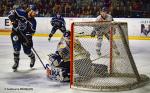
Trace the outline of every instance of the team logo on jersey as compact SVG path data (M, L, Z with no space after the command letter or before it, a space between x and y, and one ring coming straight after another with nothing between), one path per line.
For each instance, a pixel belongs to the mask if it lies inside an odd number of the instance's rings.
M22 31L26 30L27 26L27 20L23 18L20 18L18 21L18 29L20 30L24 30Z
M18 36L14 35L16 36L13 36L13 41L18 41Z

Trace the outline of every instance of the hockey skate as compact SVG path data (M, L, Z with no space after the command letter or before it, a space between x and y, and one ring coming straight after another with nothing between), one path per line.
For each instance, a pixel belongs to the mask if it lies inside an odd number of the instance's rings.
M15 62L13 66L12 67L13 71L16 72L19 64L19 59L14 59Z
M35 62L35 55L32 57L31 58L30 67L32 68L34 66Z

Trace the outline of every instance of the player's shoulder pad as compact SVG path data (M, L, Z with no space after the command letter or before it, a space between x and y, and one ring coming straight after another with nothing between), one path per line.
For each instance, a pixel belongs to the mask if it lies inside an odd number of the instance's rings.
M16 10L11 10L8 14L8 16L14 15L15 11Z
M99 15L96 17L99 18L103 16Z
M96 21L98 21L103 17L100 15L96 17Z
M107 14L107 16L108 20L113 21L113 17L109 14Z
M109 14L107 14L108 17L113 17Z
M51 21L53 21L57 19L55 16L53 17L52 17Z
M15 11L18 17L25 17L26 19L27 15L26 11L20 8L16 9L15 10Z

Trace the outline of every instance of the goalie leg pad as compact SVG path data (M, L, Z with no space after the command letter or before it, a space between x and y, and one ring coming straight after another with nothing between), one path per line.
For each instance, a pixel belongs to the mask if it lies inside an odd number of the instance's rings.
M61 82L65 82L70 80L69 76L70 78L70 76L67 70L69 69L64 69L56 67L51 67L53 68L48 68L47 71L47 77L52 80L56 80Z

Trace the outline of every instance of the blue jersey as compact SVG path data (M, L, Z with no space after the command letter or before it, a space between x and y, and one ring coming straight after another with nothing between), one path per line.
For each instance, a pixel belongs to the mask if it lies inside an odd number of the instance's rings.
M65 26L65 21L63 17L59 15L59 18L58 15L57 15L53 17L51 21L51 25L55 27L59 27L62 28L60 27Z
M14 30L18 30L23 32L26 33L35 33L36 27L36 20L33 18L28 18L28 15L26 11L22 9L18 9L20 8L13 10L10 11L8 17L13 24L13 28Z

